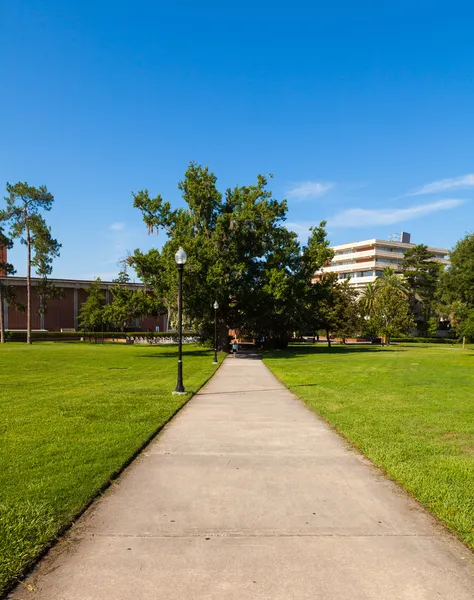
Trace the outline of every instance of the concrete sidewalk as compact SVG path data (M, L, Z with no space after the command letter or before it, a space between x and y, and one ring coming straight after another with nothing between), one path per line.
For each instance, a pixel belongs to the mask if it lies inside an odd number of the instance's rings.
M60 600L387 600L474 600L474 556L411 500L347 445L275 379L257 357L239 355L238 359L228 358L207 386L176 417L100 501L95 504L38 566L32 576L10 596L15 599Z

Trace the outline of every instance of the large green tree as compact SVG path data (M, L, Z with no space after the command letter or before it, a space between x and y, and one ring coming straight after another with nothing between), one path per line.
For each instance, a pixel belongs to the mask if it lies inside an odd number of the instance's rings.
M284 227L287 205L286 201L277 201L267 187L267 178L259 174L255 184L230 188L223 194L218 190L216 176L206 168L191 162L179 187L185 206L175 209L159 195L151 198L147 189L134 194L134 205L141 211L149 232L165 232L167 239L160 250L154 249L146 253L136 250L129 258L129 262L136 270L140 278L152 288L168 310L169 320L173 324L177 303L177 272L174 256L180 245L184 248L188 256L184 274L184 310L188 324L200 329L205 337L212 337L214 312L212 306L216 299L219 304L220 347L227 347L227 330L236 328L282 342L302 322L305 294L310 287L312 274L324 264L321 252L313 246L319 231L314 231L307 246L302 249L295 234Z
M14 185L7 183L6 188L7 195L5 198L6 208L0 212L0 222L8 222L10 226L10 236L14 239L18 238L27 247L27 302L26 306L27 318L27 343L32 344L31 331L31 271L38 254L45 253L44 243L47 238L56 245L47 253L51 257L59 255L59 245L49 233L49 238L44 232L46 225L41 213L51 210L54 200L53 196L44 185L37 188L30 186L25 182L19 182Z
M96 338L97 332L101 330L105 322L104 317L104 308L106 300L105 293L101 285L101 279L97 278L88 288L88 294L86 299L79 310L79 327L85 332L90 334L94 333Z
M417 323L417 328L426 334L430 326L430 322L436 313L437 305L436 294L440 277L443 267L440 263L434 260L435 255L429 251L426 245L421 244L409 249L405 254L404 260L401 268L403 275L410 289L412 313Z
M110 289L113 299L110 303L106 305L103 311L103 321L115 329L122 331L133 326L135 320L150 315L157 315L162 307L161 303L156 301L146 290L139 289L137 290L131 289L125 285L119 283Z
M442 273L439 290L439 297L445 314L449 316L452 325L459 335L465 335L464 323L470 323L474 321L474 233L469 233L458 242L450 255L450 267Z
M396 289L386 286L380 288L377 292L373 306L372 313L370 318L371 326L376 333L385 337L387 345L389 344L392 337L407 333L413 328L415 324L411 314L409 300L406 294L400 289Z
M357 300L358 296L357 290L352 287L348 278L342 282L337 279L337 275L333 273L329 273L322 278L319 289L317 288L317 299L314 306L315 329L323 329L326 335L328 347L331 347L331 336L336 335L341 336L342 340L355 334L361 329L361 321L360 312Z

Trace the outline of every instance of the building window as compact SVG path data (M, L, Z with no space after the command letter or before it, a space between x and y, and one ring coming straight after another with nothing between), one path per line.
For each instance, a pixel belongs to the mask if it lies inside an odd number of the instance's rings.
M407 250L405 249L390 247L377 247L377 250L388 252L406 253Z
M399 264L403 264L404 261L401 259L397 259L379 258L381 259L376 259L376 263L380 264L380 263Z

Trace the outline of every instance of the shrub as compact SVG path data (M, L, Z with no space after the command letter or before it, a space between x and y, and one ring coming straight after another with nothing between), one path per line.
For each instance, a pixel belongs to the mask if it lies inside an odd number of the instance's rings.
M91 337L104 338L126 339L133 336L148 337L177 337L177 332L86 332L81 331L69 332L46 331L34 331L32 334L32 341L73 341ZM6 335L8 341L22 342L26 342L26 331L19 331L9 330ZM197 336L196 332L183 331L183 336Z
M406 336L408 337L402 337L392 338L391 342L396 343L424 343L433 344L431 343L438 344L453 344L458 342L458 340L452 338L424 337Z

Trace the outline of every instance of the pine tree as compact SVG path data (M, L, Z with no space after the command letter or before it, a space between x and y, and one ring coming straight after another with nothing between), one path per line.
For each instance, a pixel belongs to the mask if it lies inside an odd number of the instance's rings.
M31 329L32 314L31 309L31 272L37 253L48 253L52 256L58 256L60 245L49 235L49 241L55 244L55 250L52 246L48 251L43 245L44 239L40 234L41 242L41 249L35 248L35 241L38 232L43 230L46 225L41 213L51 210L54 198L44 185L37 188L30 186L25 182L19 182L13 185L7 183L6 187L7 195L5 199L7 204L6 209L0 211L0 222L8 222L10 226L10 237L14 239L18 238L27 248L27 303L26 307L27 317L27 343L32 344Z

